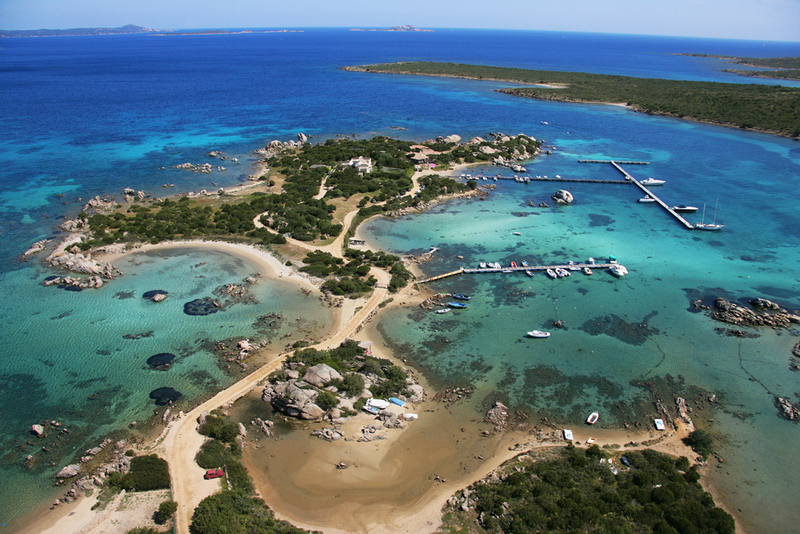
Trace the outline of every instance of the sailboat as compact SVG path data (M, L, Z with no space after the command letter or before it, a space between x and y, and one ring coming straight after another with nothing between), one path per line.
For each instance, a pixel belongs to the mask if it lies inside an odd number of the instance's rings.
M695 223L695 229L715 231L720 230L726 225L718 224L717 225L716 221L718 206L718 198L715 209L714 219L712 223L704 223L706 206L704 203L702 223Z

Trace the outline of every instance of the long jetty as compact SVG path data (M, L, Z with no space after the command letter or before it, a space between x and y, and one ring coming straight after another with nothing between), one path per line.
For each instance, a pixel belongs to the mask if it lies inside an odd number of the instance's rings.
M649 164L649 162L626 161L626 162L611 160L579 160L579 162L586 163L608 163L615 167L618 171L624 175L626 183L632 183L635 185L651 198L686 228L694 230L696 226L689 222L652 192L623 168L622 169L621 164Z
M461 268L457 270L435 276L422 280L417 281L418 284L423 284L462 274L502 273L533 271L545 271L548 269L555 269L560 268L569 271L576 268L582 271L586 266L591 269L598 268L608 268L612 266L612 263L577 263L575 264L548 265L507 267L495 268Z

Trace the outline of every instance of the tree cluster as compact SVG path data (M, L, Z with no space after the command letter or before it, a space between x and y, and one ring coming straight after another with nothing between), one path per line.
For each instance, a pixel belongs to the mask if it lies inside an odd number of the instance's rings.
M692 119L770 132L789 137L800 137L800 88L758 84L743 84L642 78L588 73L531 70L449 63L421 62L373 65L360 68L366 71L486 79L533 84L553 84L560 87L532 87L501 89L503 93L538 99L574 102L609 102L624 103L642 112Z
M711 496L701 488L696 467L690 467L687 458L676 459L651 450L626 452L630 468L615 460L617 474L613 474L606 453L595 445L584 450L570 445L547 459L537 461L524 457L508 468L496 482L480 482L473 486L476 511L482 526L489 532L507 532L522 533L545 532L625 533L648 532L670 534L699 532L734 534L734 520L729 514L716 507Z
M119 473L112 473L109 477L109 486L115 486L130 491L147 491L170 488L170 480L168 466L167 462L154 454L146 456L136 456L131 459L129 472L125 474Z

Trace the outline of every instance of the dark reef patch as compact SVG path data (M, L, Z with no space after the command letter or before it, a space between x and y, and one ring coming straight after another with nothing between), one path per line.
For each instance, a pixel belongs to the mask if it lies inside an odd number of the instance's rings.
M593 214L589 214L590 223L589 227L602 227L609 226L615 222L611 217L605 215L597 214L591 213Z
M649 336L658 334L659 330L647 326L646 321L653 315L651 314L640 322L636 323L629 323L617 315L611 314L604 316L590 319L583 323L579 329L591 335L595 336L603 334L613 337L628 344L636 346L644 344Z
M161 370L167 370L176 357L174 354L168 353L158 353L148 358L146 362L148 366L152 369Z
M214 300L206 296L205 298L193 300L184 304L184 313L193 316L206 316L218 312L220 307L214 305Z
M178 391L169 387L162 387L150 392L149 398L155 400L156 404L160 406L166 405L177 401L183 395Z
M115 292L114 298L116 298L120 300L130 299L135 297L135 292L133 291L124 292L126 291L121 291L116 293Z

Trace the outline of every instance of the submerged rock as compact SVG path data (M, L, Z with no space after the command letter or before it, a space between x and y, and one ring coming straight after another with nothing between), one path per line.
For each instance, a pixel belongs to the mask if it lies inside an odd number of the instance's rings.
M219 305L215 303L215 301L208 297L191 301L184 304L184 314L195 316L204 316L216 313L219 309Z
M157 405L162 406L176 401L183 396L179 391L169 387L164 387L151 391L149 398L154 399Z
M177 357L173 354L169 353L159 353L154 355L147 359L147 365L154 369L162 370L166 370L175 359Z

